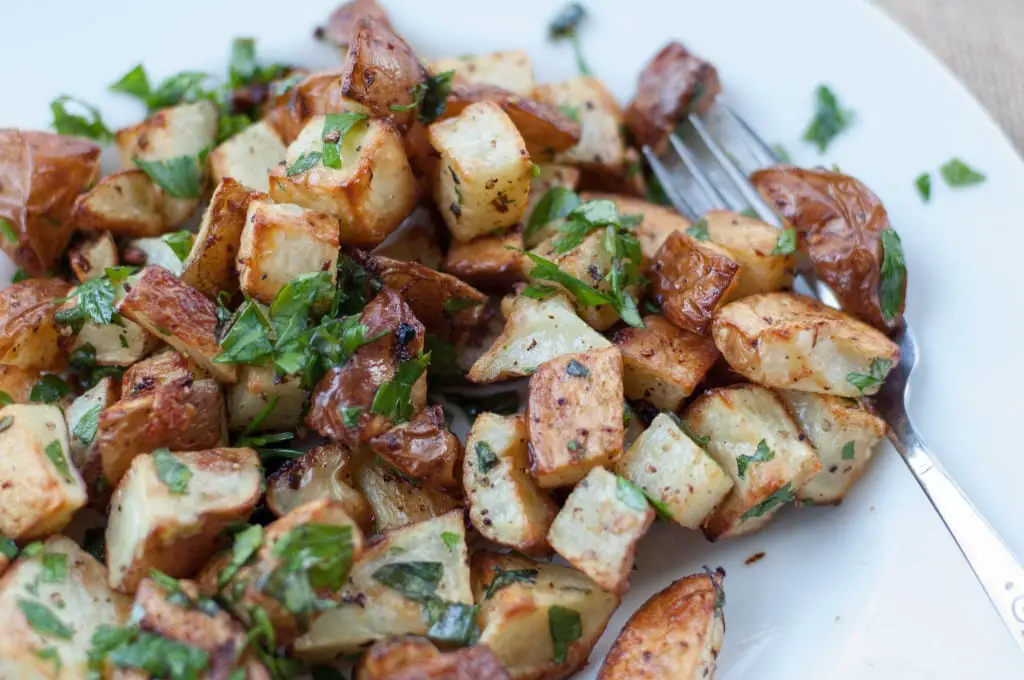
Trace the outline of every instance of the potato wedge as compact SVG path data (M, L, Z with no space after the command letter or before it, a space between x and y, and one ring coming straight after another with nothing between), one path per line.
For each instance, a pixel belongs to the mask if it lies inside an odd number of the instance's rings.
M88 676L88 656L92 649L92 637L100 626L122 626L129 617L132 599L109 589L106 568L66 536L55 535L45 541L36 555L19 558L0 581L0 611L3 615L3 629L0 635L0 677L13 679L84 678ZM44 634L34 627L26 614L26 606L30 608L44 609L61 624L73 632L67 637ZM65 576L60 579L45 578L44 562L51 564L57 562L65 564Z
M443 265L445 271L474 286L491 289L506 289L523 279L521 267L521 255L509 249L522 250L524 246L522 231L515 229L511 229L502 234L479 236L467 242L453 241L448 250Z
M0 534L18 541L25 541L58 532L70 521L73 514L87 502L86 487L76 467L72 464L68 433L63 414L57 406L40 404L14 404L0 408L0 420L4 424L0 436L0 508Z
M739 280L730 297L737 299L760 293L767 293L792 288L796 259L795 254L776 254L775 251L783 234L780 230L756 218L728 211L718 210L706 213L703 218L709 239L713 243L724 248L741 267Z
M443 408L439 405L433 405L426 408L412 419L372 438L369 442L370 448L387 463L412 478L445 488L454 488L459 484L455 473L460 468L462 456L462 446L458 439L446 426Z
M181 280L213 301L222 290L233 298L238 292L239 288L236 258L241 248L242 235L251 201L265 199L266 195L251 191L233 178L229 177L219 183L204 214L192 248L184 263Z
M614 474L601 467L594 467L576 486L555 518L548 535L548 543L564 559L589 577L604 590L619 593L626 592L637 544L653 522L655 513L643 494Z
M715 312L732 296L742 274L742 267L728 251L707 241L702 241L685 233L673 232L666 239L651 262L652 291L660 304L665 317L681 328L703 336L709 333Z
M648 678L652 680L710 680L714 675L717 656L723 643L725 623L722 607L724 600L722 581L725 572L692 575L678 580L654 595L631 617L617 637L600 670L597 680L632 680L636 678Z
M620 129L623 122L623 113L614 96L599 79L589 76L581 76L560 82L544 84L535 88L533 95L535 99L556 107L563 113L581 124L581 131L578 144L555 156L555 162L579 165L593 165L617 168L623 166L625 145Z
M246 521L261 496L262 474L259 458L253 449L240 448L171 453L164 450L135 457L127 473L117 486L112 499L106 539L110 586L119 592L134 593L142 579L154 568L176 578L190 575L206 562L222 542L224 529L233 523Z
M75 225L71 218L76 197L99 176L100 147L84 139L44 132L3 129L0 133L0 219L9 225L11 234L0 238L0 246L16 265L32 276L41 276L56 268L71 237Z
M356 465L352 455L342 447L335 444L326 444L312 449L301 456L287 462L268 478L266 504L279 518L299 506L321 498L332 499L339 502L345 511L368 534L373 528L373 515L371 507L362 493L355 488L354 469Z
M455 239L468 242L475 237L513 226L522 219L526 211L531 173L531 161L522 137L509 117L496 103L485 101L466 107L459 115L431 125L429 131L431 144L440 155L433 198Z
M426 680L439 679L509 680L509 676L491 651L485 646L479 645L442 654L430 642L416 636L376 642L361 659L356 671L356 680Z
M109 232L117 236L132 237L153 237L175 229L188 219L195 205L191 199L178 199L166 195L141 169L128 169L102 178L95 186L78 197L74 207L74 222L77 228L90 232Z
M429 68L434 74L454 70L457 77L466 82L474 84L493 85L522 96L529 96L534 86L533 68L528 54L521 50L509 50L432 60Z
M258 121L220 144L210 153L209 160L211 175L214 182L220 183L226 178L231 178L249 189L265 193L269 191L268 173L279 164L285 162L287 149L278 132L267 121Z
M613 340L622 355L624 374L624 392L627 399L647 401L660 410L677 411L686 397L690 396L718 359L719 354L712 339L700 336L677 327L662 316L650 315L644 317L644 328L623 328L614 334Z
M418 200L418 188L397 130L389 121L372 119L356 122L344 135L336 146L340 160L340 167L327 167L322 160L304 170L299 158L312 158L311 154L322 154L324 149L323 135L327 119L321 115L310 119L287 151L286 164L275 167L270 176L270 195L276 202L291 203L337 217L342 223L340 238L343 244L362 247L372 247L383 241L412 210Z
M157 266L149 266L128 280L125 287L127 293L117 305L117 311L184 354L222 382L233 383L237 381L237 367L232 364L217 363L212 360L221 352L217 334L218 323L215 304L165 269Z
M537 562L510 554L499 554L480 551L474 554L471 566L474 596L480 607L478 618L482 629L479 643L488 646L512 678L532 680L559 680L567 678L584 666L593 647L603 632L619 601L618 595L602 590L586 576L574 569L554 564ZM569 633L578 615L580 635L575 640Z
M654 418L650 425L631 445L623 456L616 461L614 471L641 489L663 514L687 528L699 529L704 521L725 498L734 485L731 476L705 451L686 435L670 414L661 413Z
M676 231L684 232L692 225L689 220L672 209L633 197L601 192L586 191L579 195L585 201L605 199L613 201L619 213L625 215L643 215L643 221L634 227L634 232L641 246L645 261L652 261L669 235Z
M407 477L386 463L382 465L372 461L365 461L356 467L354 479L356 487L369 504L372 511L375 533L384 533L446 515L461 506L459 499L444 490L412 483Z
M61 367L65 358L60 346L60 329L55 320L55 315L60 299L67 295L70 286L58 278L40 279L26 280L9 286L0 291L0 364L29 369L53 369Z
M612 344L577 316L566 296L559 294L541 300L520 296L513 299L504 330L491 346L473 365L467 377L471 382L488 383L530 375L544 362L564 354L606 347Z
M525 415L503 416L486 412L477 415L467 439L463 468L463 482L469 509L469 519L480 534L489 540L526 554L541 555L548 553L547 532L559 508L545 490L539 488L528 472L528 436Z
M816 476L796 491L797 500L819 504L838 504L863 473L876 447L886 435L886 422L869 411L862 405L840 397L789 390L776 390L793 418L807 436L821 461L821 470Z
M854 398L876 393L888 373L899 361L899 347L879 331L856 319L804 296L782 292L753 296L725 305L715 318L712 334L719 350L732 368L750 380L766 386L816 392Z
M762 527L783 504L794 499L796 491L813 478L822 467L819 459L776 394L764 387L749 384L708 390L686 409L684 421L698 437L708 437L707 451L733 478L734 488L704 524L704 534L711 540L741 535Z
M255 431L291 431L301 422L305 405L306 393L301 384L301 375L277 377L274 365L262 366L239 366L239 381L227 388L226 401L229 429L233 431L247 430L260 413L270 408Z
M530 472L542 489L572 485L585 477L592 468L611 464L622 453L624 429L623 419L624 405L621 355L616 347L608 347L583 353L565 354L541 364L530 379L526 414L529 432Z
M101 277L105 274L105 269L119 265L119 259L117 247L110 233L104 232L80 242L68 250L68 258L70 266L79 282Z

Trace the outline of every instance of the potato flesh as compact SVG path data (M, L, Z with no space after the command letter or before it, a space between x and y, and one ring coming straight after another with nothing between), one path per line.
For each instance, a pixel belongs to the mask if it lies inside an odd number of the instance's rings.
M496 86L523 96L529 96L534 86L533 70L528 54L521 50L511 50L434 60L431 65L432 72L439 73L454 69L456 76L469 82Z
M268 172L280 163L285 161L287 148L276 131L267 121L258 121L222 143L211 152L209 160L213 181L219 183L225 178L233 178L243 185L256 191L265 192L269 190Z
M623 163L625 148L620 129L623 119L623 114L613 95L598 79L586 75L560 82L542 85L535 88L534 95L541 102L572 109L582 126L580 139L577 145L555 157L555 162L578 165L592 164L600 166L619 167Z

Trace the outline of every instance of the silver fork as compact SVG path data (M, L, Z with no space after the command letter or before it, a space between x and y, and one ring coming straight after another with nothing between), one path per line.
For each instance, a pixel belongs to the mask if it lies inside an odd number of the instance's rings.
M874 403L889 425L889 437L949 531L1019 648L1024 652L1024 570L1019 561L940 465L910 420L907 409L910 392L910 380L919 358L917 344L910 326L905 324L890 336L900 347L902 359L888 376ZM781 229L781 220L749 181L749 169L742 168L737 156L743 152L756 167L778 165L782 160L739 116L720 103L714 111L703 118L694 115L668 139L677 156L666 153L660 158L648 147L643 148L644 155L674 208L692 221L711 208L724 208L736 211L751 209L763 220ZM839 308L838 300L830 288L814 277L813 272L803 270L797 278L798 289L833 307ZM728 149L718 138L718 128L739 140L741 144Z

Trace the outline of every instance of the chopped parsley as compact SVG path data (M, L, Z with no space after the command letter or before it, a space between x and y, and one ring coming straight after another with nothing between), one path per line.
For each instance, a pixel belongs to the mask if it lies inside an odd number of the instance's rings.
M760 503L747 510L741 517L741 521L745 521L749 519L762 516L774 510L784 504L795 500L795 496L791 484L788 483Z
M843 460L851 460L855 458L856 454L855 445L855 441L848 441L844 446L842 450L841 456Z
M982 183L986 179L985 175L974 169L958 158L954 158L949 161L940 167L940 173L946 183L951 187L959 187L970 186Z
M485 474L499 464L499 460L492 448L487 442L476 442L474 449L476 454L478 467L479 471Z
M577 193L565 187L553 187L544 194L534 207L527 222L523 236L526 243L530 244L535 234L543 227L553 221L567 216L583 202Z
M371 406L371 412L384 416L394 423L402 423L408 421L413 411L413 405L411 401L411 394L413 386L420 377L425 372L430 361L430 353L424 353L415 359L401 362L398 367L392 379L378 388Z
M63 553L43 553L41 557L42 565L42 581L45 583L60 583L65 581L67 577L67 555Z
M105 663L117 668L142 670L150 677L174 680L196 680L210 666L211 660L209 653L201 649L151 633L139 630L137 626L119 627L100 625L92 637L92 648L89 652L89 667L98 673Z
M7 393L3 391L0 391L0 405L10 405L15 403L14 399Z
M14 540L6 536L0 535L0 556L6 557L8 560L12 560L18 555L18 549Z
M0 218L0 233L6 240L12 244L18 244L20 240L13 224L8 220Z
M443 306L444 310L450 314L454 314L469 308L480 306L484 301L479 299L455 297L445 300Z
M64 449L60 441L55 439L48 444L44 450L45 454L59 472L65 483L71 484L73 481L70 464L64 452Z
M163 160L144 160L140 158L134 158L135 164L148 175L153 182L169 195L179 198L199 198L201 194L203 173L209 149L201 151L195 155L186 155Z
M24 599L18 599L17 604L29 625L35 632L43 636L64 640L70 640L74 637L75 631L73 627L60 620L50 609L40 602Z
M881 312L884 319L890 321L899 315L903 307L906 276L906 266L904 254L900 238L895 230L888 228L880 233L883 252L883 258L880 271L880 288L879 293Z
M357 124L369 118L366 114L349 112L331 113L326 115L321 137L323 144L322 157L323 165L328 168L340 169L342 165L341 147L348 132Z
M797 249L797 233L795 228L787 227L780 232L775 246L771 252L771 255L791 255L795 253Z
M459 543L462 541L462 537L458 533L446 531L443 531L440 536L442 540L449 550L450 552L454 552Z
M232 547L230 560L218 576L218 586L222 588L237 574L239 570L247 564L262 546L264 541L264 531L262 525L251 525L234 534L234 539Z
M880 386L892 365L892 360L884 358L876 358L872 360L868 374L853 372L847 373L847 381L859 390L862 394L866 391L874 388Z
M473 645L479 637L479 630L476 620L478 606L456 602L448 602L432 596L423 602L427 614L428 626L427 637L433 640L458 645Z
M850 127L855 116L852 111L841 108L836 96L828 86L820 85L816 91L816 105L814 117L803 135L804 140L818 147L819 153L824 153L832 141L841 133Z
M613 288L613 296L601 292L562 270L553 262L531 252L523 252L535 264L528 274L530 278L553 282L559 284L575 297L578 302L585 306L594 306L608 304L614 307L624 322L635 327L644 327L635 301L631 295L621 289L621 268L613 265L609 278ZM620 295L614 295L616 287Z
M58 401L63 397L71 393L71 387L59 376L55 374L44 374L40 379L31 389L29 395L29 401L51 404Z
M570 452L575 454L582 450L583 446L579 440L575 439L572 439L567 442L566 447Z
M495 574L493 578L484 590L484 599L491 599L499 590L517 583L522 583L531 585L535 584L539 571L533 568L513 570L504 570L497 566L493 566L493 570Z
M629 507L640 512L646 512L649 506L649 504L646 496L638 486L621 476L616 476L616 495L617 499Z
M418 109L418 119L424 125L428 125L438 119L445 111L448 97L453 86L454 70L450 70L434 75L429 75L424 82L415 84L412 89L413 102L407 105L391 105L391 111L404 112Z
M373 578L379 582L399 592L406 598L417 601L423 601L430 597L434 596L443 575L443 565L438 562L404 562L384 565L376 570L373 574Z
M558 605L552 605L548 611L548 617L549 631L553 646L553 663L558 664L566 663L568 648L574 642L582 637L582 624L581 617L578 611Z
M914 181L915 187L923 202L928 203L931 198L932 183L930 173L925 172L917 176Z
M247 300L242 306L220 342L222 352L212 359L216 363L224 363L262 365L269 359L274 349L268 336L270 323L258 303Z
M580 106L560 105L557 108L561 114L577 123L581 123L580 114Z
M685 230L686 234L699 241L709 241L708 224L706 219L702 217Z
M343 425L347 428L354 428L358 427L364 410L363 407L356 406L352 407L341 407L340 411L341 413Z
M740 479L745 479L746 470L750 464L771 461L775 456L775 452L769 448L765 439L761 439L757 445L755 452L752 456L740 455L737 458L737 474Z
M286 169L286 176L291 177L303 173L315 167L321 162L322 156L321 152L311 152L301 154L293 164Z
M172 494L182 495L187 493L190 480L193 475L192 471L166 448L158 448L152 454L158 479L167 487Z
M126 94L145 102L151 94L151 88L147 74L143 65L140 63L127 72L122 78L110 86L109 90L116 93Z
M104 122L98 109L84 102L65 95L63 95L51 101L50 106L53 118L50 125L58 134L82 137L101 143L106 143L112 141L114 136ZM73 113L68 110L68 104L73 104L82 113Z
M84 413L78 420L72 430L72 434L80 441L86 445L92 444L96 437L98 429L98 418L102 408L101 404L97 404Z
M549 38L553 40L568 39L571 43L575 53L578 69L581 75L591 75L590 70L584 59L578 33L580 26L587 16L586 11L580 3L572 2L564 7L549 24L548 29Z
M184 262L187 258L192 248L194 239L194 235L190 232L186 230L181 230L162 235L161 240L168 245L180 261Z
M281 561L264 583L262 590L278 601L293 614L304 615L333 606L333 603L320 600L315 593L317 589L336 591L342 587L347 579L353 556L352 525L304 524L293 529L283 536L273 547L272 555Z

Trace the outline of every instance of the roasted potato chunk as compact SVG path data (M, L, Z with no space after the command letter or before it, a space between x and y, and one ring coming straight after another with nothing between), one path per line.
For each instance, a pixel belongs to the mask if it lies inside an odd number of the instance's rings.
M110 233L105 232L80 242L68 250L68 258L70 266L79 282L84 282L91 279L102 277L105 273L106 268L114 267L119 264L117 247Z
M20 267L32 276L42 276L57 266L72 235L74 224L71 218L76 197L98 177L100 147L84 139L45 132L0 129L0 220L9 224L11 234L0 237L0 248Z
M313 448L301 456L287 462L268 478L266 504L279 518L299 506L318 499L327 498L339 502L346 513L366 531L373 529L373 520L371 507L362 493L355 488L354 474L355 462L352 455L342 447L335 444L327 444Z
M576 486L555 518L548 535L548 542L557 553L607 591L621 593L628 589L628 578L633 566L636 545L653 522L655 513L642 493L623 479L601 467L595 467Z
M683 432L672 415L662 413L657 416L616 463L614 468L617 473L641 489L663 514L687 528L698 529L712 512L724 499L734 485L731 477L714 459Z
M704 533L711 540L741 535L763 527L779 507L795 498L795 492L816 475L821 467L818 457L779 399L771 390L757 385L741 385L732 387L712 389L702 395L687 408L684 421L697 436L707 438L707 451L733 478L734 488L704 524Z
M582 76L559 82L541 85L535 88L533 96L540 101L554 106L581 124L580 138L575 146L557 155L554 160L558 163L605 166L616 168L623 166L625 145L620 129L623 122L623 113L614 96L599 79L589 76Z
M295 204L337 217L341 222L340 240L347 246L372 247L383 241L389 233L395 230L417 203L418 188L396 128L388 121L372 119L356 122L335 145L341 161L338 168L328 167L321 161L306 169L296 168L299 159L323 153L326 117L318 116L310 119L294 142L288 147L285 165L275 167L270 176L270 195L275 201Z
M457 498L443 490L415 484L406 476L387 464L381 465L367 460L355 470L355 484L371 508L376 533L387 532L445 515L462 505Z
M66 346L70 354L88 345L95 353L95 364L105 366L129 366L147 356L161 344L161 340L146 331L138 324L123 317L109 324L99 324L87 319L77 334L62 338L62 346ZM61 310L72 310L77 304L77 300L69 300L61 306ZM61 330L65 334L73 330L66 326Z
M625 121L638 146L647 145L660 152L664 149L668 136L688 115L705 113L714 103L721 89L717 71L713 65L692 54L680 43L672 41L662 48L646 66L639 76L636 94L626 110Z
M0 364L0 391L6 395L15 403L27 403L33 386L40 380L40 371L33 369L25 369L14 366Z
M0 408L0 505L0 534L15 540L24 541L58 532L69 522L72 515L87 502L86 488L77 468L72 464L68 433L63 414L57 406L38 404L13 404Z
M537 562L510 554L500 554L478 551L472 558L473 594L480 607L478 618L482 629L479 643L488 646L513 679L556 680L567 678L584 666L593 647L603 632L619 601L618 595L604 591L583 574L573 569L554 564ZM574 624L579 625L580 637L565 634Z
M737 299L760 293L765 293L792 288L796 259L795 254L775 253L784 232L756 218L727 211L717 210L707 213L703 218L709 239L713 243L724 248L741 267L739 280L731 295L731 299Z
M877 445L886 435L886 423L861 405L840 397L789 390L777 390L778 394L799 426L807 436L821 461L821 472L796 491L797 500L821 504L837 504L843 499L850 488L862 475Z
M246 430L258 415L266 409L270 409L254 431L284 431L294 429L301 421L305 404L306 394L301 384L301 376L277 376L273 365L261 366L239 366L239 382L228 387L226 401L228 417L228 428L234 431Z
M510 50L433 60L430 66L431 72L438 73L454 70L457 77L469 83L496 86L522 96L529 96L534 86L533 68L528 54L521 50Z
M652 261L650 271L653 292L666 318L681 328L702 335L707 335L711 328L713 316L718 309L733 293L738 284L743 269L731 253L707 241L700 241L686 233L672 232L666 239Z
M338 238L339 224L336 218L291 204L276 204L266 199L255 199L250 201L237 257L237 264L241 291L269 306L283 287L303 273L329 272L333 281L337 275L335 269L340 249Z
M204 214L193 245L186 260L180 277L182 281L212 300L222 291L233 297L239 290L239 278L236 266L236 259L241 248L242 235L251 201L266 198L264 194L253 192L231 177L227 177L219 183Z
M259 121L223 142L210 153L209 162L213 182L220 183L226 178L232 178L245 187L261 192L269 192L269 182L268 175L273 168L286 160L286 147L277 131L267 121Z
M702 380L718 359L719 354L712 340L679 328L660 316L650 315L644 317L644 328L624 328L614 334L613 340L622 355L624 374L624 392L627 399L647 401L661 410L676 411Z
M156 236L176 228L188 219L196 205L192 199L181 199L166 195L142 170L132 169L115 173L103 178L92 188L78 197L74 206L74 222L76 227L85 231L98 232L108 231L116 236L135 237L149 237Z
M456 116L431 125L429 131L431 144L440 155L434 192L434 200L456 241L469 241L475 237L513 226L522 219L526 211L531 173L531 160L522 137L510 118L496 103L486 101L471 105Z
M237 369L235 365L214 362L214 358L221 352L217 331L218 323L215 304L164 268L157 266L148 266L139 274L130 278L125 287L127 293L116 306L120 313L184 354L222 382L233 383L237 381Z
M485 646L479 645L442 654L426 639L410 636L375 643L362 657L356 669L356 680L509 680L509 676L491 651Z
M865 185L853 177L823 169L804 169L783 166L765 169L752 174L751 180L768 201L798 232L801 247L805 249L818 276L837 294L843 310L877 328L887 331L898 327L902 319L906 292L906 271L900 266L886 282L883 270L886 253L883 234L890 233L898 246L899 241L891 227L887 213L877 196ZM888 295L882 292L883 283L889 287Z
M547 534L558 508L548 493L540 489L528 473L528 436L525 415L503 416L486 412L478 415L467 438L463 469L463 482L469 507L469 518L475 528L487 539L527 554L542 555L548 551Z
M455 488L458 483L456 472L462 456L462 446L458 439L448 428L445 421L443 408L438 404L426 408L412 419L372 438L369 443L370 448L385 461L412 478L420 479L444 488Z
M580 197L585 201L604 199L614 201L619 214L638 214L643 216L643 221L636 225L633 230L636 237L640 243L645 261L649 262L653 260L669 235L676 231L685 232L691 225L689 220L670 208L632 197L600 192L581 192Z
M74 678L87 678L93 635L100 626L123 626L129 615L132 599L108 589L106 568L67 537L57 535L49 538L38 553L18 559L0 581L0 610L4 616L3 633L0 637L0 677L13 679ZM29 610L49 613L60 625L55 627L70 634L43 634L28 617ZM64 564L66 574L60 579L48 578L44 564Z
M629 620L616 639L598 675L598 680L632 680L636 678L648 678L652 680L706 680L714 676L716 658L721 648L725 630L723 585L724 572L692 575L676 581L650 598Z
M512 301L504 330L487 351L474 363L467 376L471 382L488 383L530 375L544 362L564 354L608 347L612 344L577 316L566 296L558 294L541 300L519 295Z
M531 473L541 487L548 488L571 485L582 479L594 467L612 463L622 452L624 428L623 421L624 404L621 354L616 348L611 347L580 353L562 355L541 364L530 379L527 412Z
M715 319L712 333L717 347L732 368L750 380L767 386L853 397L877 393L887 373L899 362L899 347L880 332L866 324L810 298L788 293L773 293L745 298L724 306Z
M60 330L54 318L60 299L67 295L70 287L59 278L44 279L29 279L9 286L0 291L0 364L29 369L52 369L60 367L65 360L60 345Z
M348 654L361 651L368 643L399 635L427 635L432 637L436 634L423 601L409 598L400 589L403 576L416 569L415 563L436 563L436 578L431 578L432 591L429 595L448 603L449 607L463 605L456 610L463 617L472 616L473 594L471 588L462 512L454 511L436 518L389 532L377 543L373 545L353 564L347 584L341 589L339 606L325 611L314 620L309 631L297 640L294 650L297 656L308 661L331 660L341 653Z
M184 156L195 156L212 145L216 137L218 122L218 110L214 101L202 100L191 103L186 103L160 110L139 124L116 131L115 141L122 166L125 170L134 168L136 158L148 161L164 160Z
M524 245L522 231L513 228L504 233L481 236L467 242L453 241L445 257L444 266L445 271L475 286L491 289L506 289L515 283L523 279L521 267L521 256L512 250L522 250Z
M223 530L234 522L246 522L261 494L262 474L259 458L254 450L241 448L171 453L164 449L134 457L127 473L117 486L112 499L106 538L110 586L119 592L134 593L142 579L154 568L174 577L184 577L193 573L208 560L221 543Z

